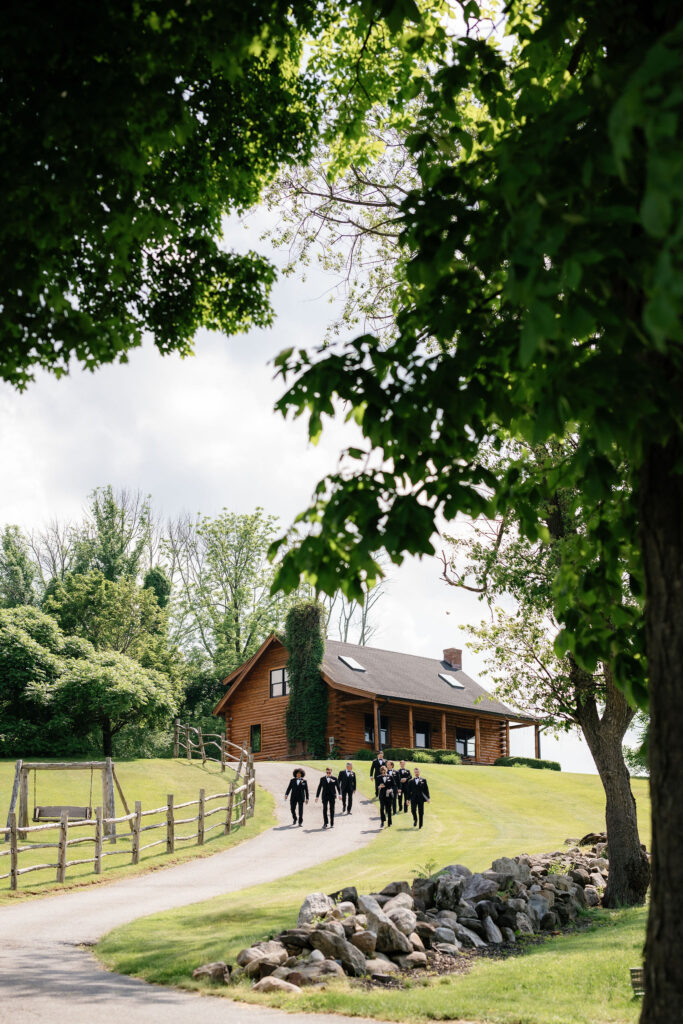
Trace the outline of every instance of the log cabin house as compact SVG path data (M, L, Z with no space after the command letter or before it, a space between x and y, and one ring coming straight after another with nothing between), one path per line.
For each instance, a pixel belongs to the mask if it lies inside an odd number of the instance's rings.
M321 671L322 680L328 689L327 748L346 758L362 748L374 750L380 747L436 748L453 750L462 757L463 763L491 764L499 757L510 753L510 729L534 727L536 757L540 757L539 724L531 717L520 715L500 703L462 670L462 650L452 648L444 650L442 659L433 659L327 640ZM287 663L288 651L274 634L270 636L253 656L225 678L226 692L213 711L225 719L226 739L250 746L256 760L281 760L306 754L300 747L291 751L286 734L285 711L288 699Z

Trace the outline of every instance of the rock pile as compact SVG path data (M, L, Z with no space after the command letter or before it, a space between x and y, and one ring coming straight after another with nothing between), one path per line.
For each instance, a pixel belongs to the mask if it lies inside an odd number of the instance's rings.
M205 965L194 971L194 977L209 977L231 983L245 977L253 980L254 990L300 992L303 986L320 984L336 976L368 977L383 981L392 975L427 968L436 954L457 957L463 949L475 950L515 943L519 936L558 930L575 920L580 910L598 904L609 873L605 836L591 834L590 850L571 844L567 850L536 856L523 855L495 860L488 871L473 873L462 864L449 865L433 877L392 882L377 893L362 896L351 886L332 894L309 893L301 907L296 926L239 952L235 969L222 962Z

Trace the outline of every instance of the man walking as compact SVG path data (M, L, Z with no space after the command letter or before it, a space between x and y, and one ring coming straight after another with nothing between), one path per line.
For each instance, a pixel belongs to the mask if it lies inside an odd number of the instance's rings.
M351 762L347 762L345 770L341 772L338 778L340 794L341 794L343 812L351 815L353 800L353 795L356 789L356 776Z
M409 800L407 792L407 786L411 777L411 773L405 766L405 761L401 759L399 769L397 773L398 791L398 810L407 813Z
M328 814L330 827L334 827L335 802L338 791L338 779L332 775L332 769L328 767L319 782L315 801L316 803L322 794L323 824L325 830L328 826Z
M421 777L420 770L417 766L414 770L414 778L408 783L414 827L418 825L419 818L419 829L423 827L424 804L430 802L430 797L428 785L426 779Z
M304 801L307 805L309 801L309 794L308 785L305 779L305 773L303 769L299 768L294 770L293 777L290 781L285 794L285 801L290 796L290 806L292 817L292 824L297 825L297 813L298 815L298 826L302 827Z
M380 828L383 828L386 822L388 827L392 827L392 811L395 807L396 793L396 781L394 777L389 775L386 767L382 766L380 770L378 794L380 809Z
M377 797L381 772L381 768L386 765L386 762L383 750L379 750L377 756L371 764L370 775L371 780L374 776L375 788L375 794Z

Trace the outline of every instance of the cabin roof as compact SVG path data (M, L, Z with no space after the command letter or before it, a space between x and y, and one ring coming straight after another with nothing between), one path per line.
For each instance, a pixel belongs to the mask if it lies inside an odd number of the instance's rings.
M335 683L382 698L390 698L502 715L509 718L534 720L505 706L462 670L454 670L447 661L346 643L338 641L326 640L322 669L324 674ZM349 656L365 668L365 672L350 667L340 659ZM440 673L452 677L459 686L454 687L441 678Z
M330 640L326 640L321 672L327 683L333 687L368 695L368 698L391 699L497 715L520 721L535 722L534 716L523 714L504 705L462 670L454 670L447 661ZM264 642L256 653L225 679L226 692L213 712L220 713L229 699L265 651L273 642L282 646L278 638L273 634ZM363 671L351 667L343 661L343 657L350 658L361 666ZM442 678L441 674L451 677L458 685L454 686Z

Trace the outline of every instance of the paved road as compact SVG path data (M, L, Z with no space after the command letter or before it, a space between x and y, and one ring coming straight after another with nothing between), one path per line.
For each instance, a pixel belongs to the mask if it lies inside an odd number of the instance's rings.
M257 781L277 798L277 826L235 847L213 856L89 890L53 896L0 908L0 1023L7 1024L108 1024L110 1016L132 1024L189 1024L201 1018L201 1024L290 1024L298 1019L309 1024L330 1024L330 1015L288 1014L270 1008L249 1006L215 997L200 997L106 972L82 946L92 944L113 928L137 918L276 879L357 849L369 842L378 831L379 821L374 804L359 797L351 816L338 816L334 829L322 830L320 809L310 802L303 828L291 828L289 807L281 801L292 766L267 763L257 764ZM334 1017L335 1021L358 1024L359 1018Z

